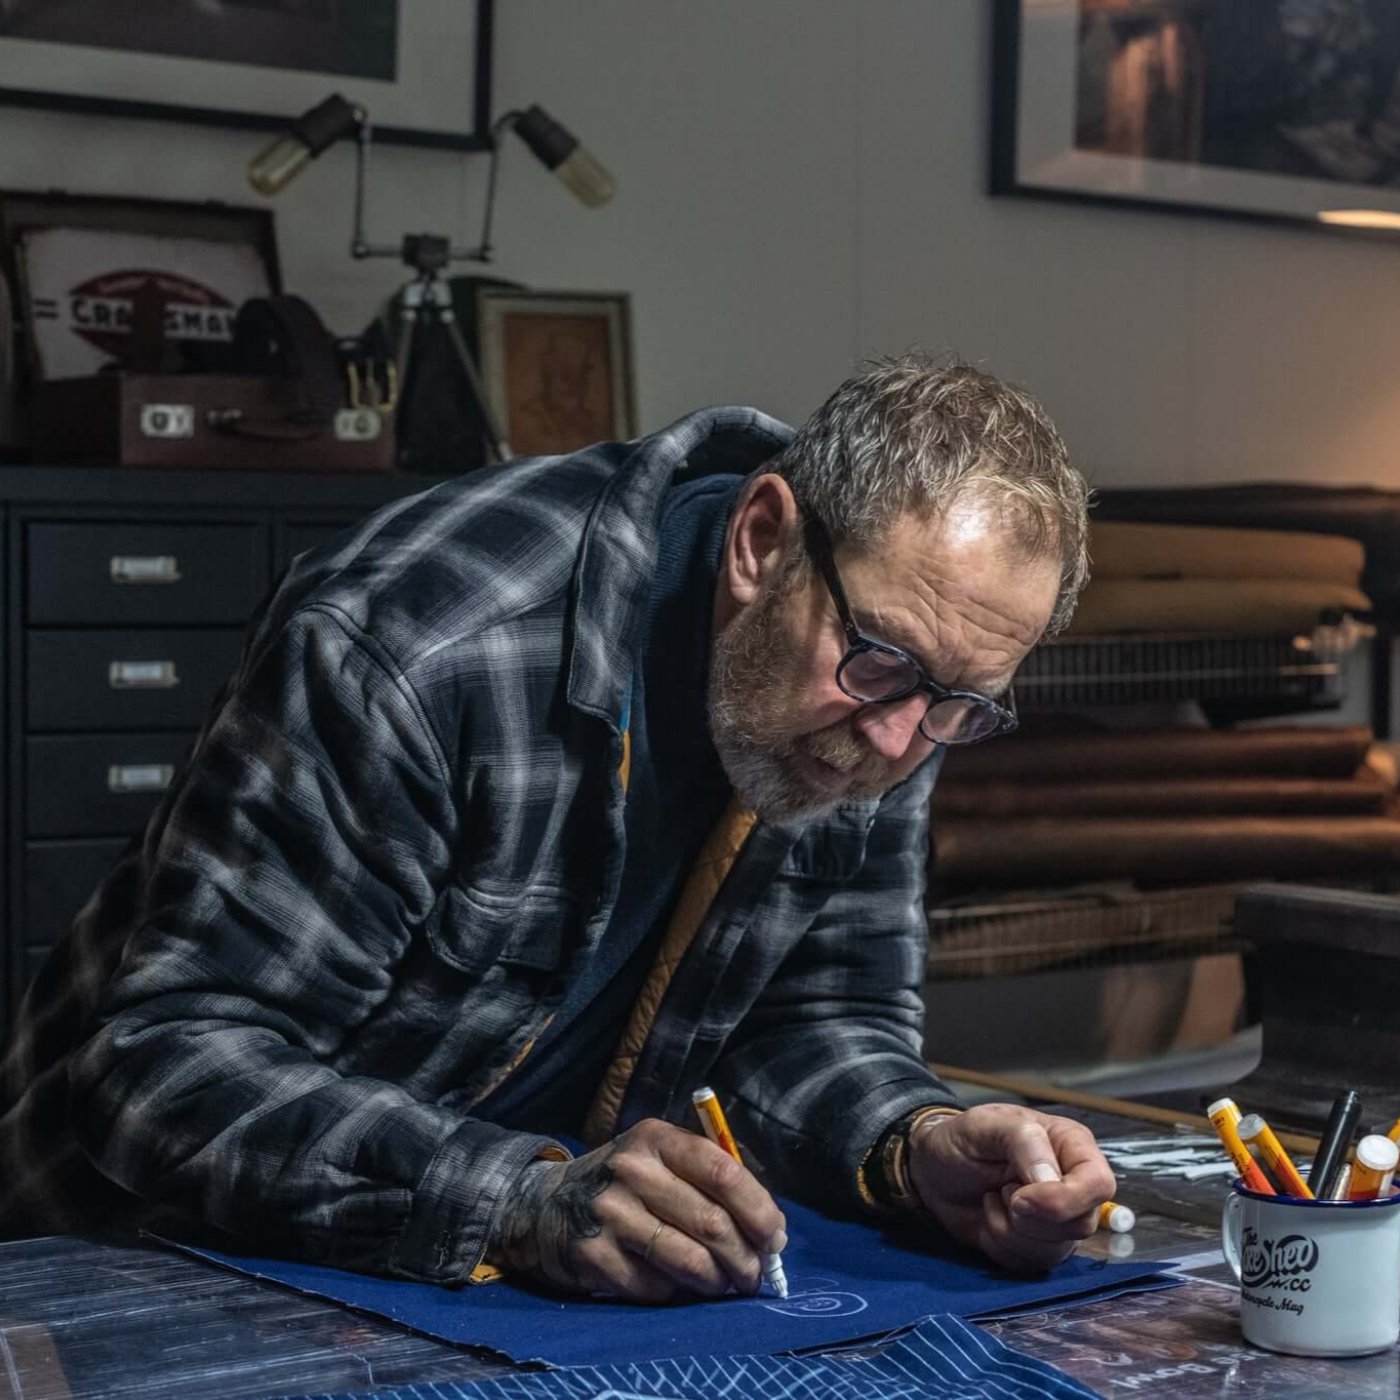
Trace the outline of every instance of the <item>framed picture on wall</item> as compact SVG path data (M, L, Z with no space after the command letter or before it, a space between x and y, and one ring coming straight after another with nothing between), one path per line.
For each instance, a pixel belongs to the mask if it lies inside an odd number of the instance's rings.
M992 192L1106 200L1114 203L1356 228L1400 228L1400 7L1391 0L998 0Z
M378 140L464 149L487 149L489 141L493 0L147 0L0 0L0 104L273 130L335 92L368 109Z
M482 375L487 394L513 452L521 456L569 452L603 440L629 440L636 432L630 332L630 302L626 294L543 292L482 288L477 291L477 320Z

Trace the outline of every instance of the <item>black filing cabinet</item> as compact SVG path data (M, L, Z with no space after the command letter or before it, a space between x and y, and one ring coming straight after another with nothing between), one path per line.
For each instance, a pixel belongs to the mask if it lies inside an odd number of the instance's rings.
M117 469L0 468L0 509L4 514L3 686L0 691L5 801L0 812L0 869L5 887L0 922L0 1032L31 977L107 870L144 825L238 660L249 618L293 556L330 540L382 503L432 484L420 478L395 475L371 478L236 472L145 473Z

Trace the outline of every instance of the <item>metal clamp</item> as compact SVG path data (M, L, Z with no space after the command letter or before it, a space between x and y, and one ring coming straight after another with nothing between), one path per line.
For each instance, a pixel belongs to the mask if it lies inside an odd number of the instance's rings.
M194 406L190 404L170 404L148 403L141 405L139 421L140 431L144 437L156 439L189 439L195 436L195 417Z
M373 441L380 436L383 421L379 412L369 407L340 409L336 412L333 422L333 432L337 441Z

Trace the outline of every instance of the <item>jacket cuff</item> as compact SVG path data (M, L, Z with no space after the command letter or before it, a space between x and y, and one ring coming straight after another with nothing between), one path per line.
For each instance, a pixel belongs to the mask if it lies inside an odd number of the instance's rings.
M926 1108L943 1108L960 1112L964 1107L952 1092L935 1079L911 1080L885 1086L884 1091L860 1107L849 1126L844 1152L845 1160L837 1164L841 1171L841 1179L849 1183L850 1197L865 1210L885 1210L870 1189L868 1176L875 1168L871 1155L886 1130L904 1116Z
M409 1217L390 1255L390 1268L395 1275L441 1284L457 1284L499 1276L482 1262L493 1223L506 1193L533 1160L568 1161L572 1155L559 1143L547 1137L512 1131L487 1122L471 1121L454 1132L433 1155L414 1190Z
M908 1165L909 1144L914 1128L927 1118L958 1116L963 1110L953 1106L927 1104L895 1119L874 1142L863 1159L857 1174L857 1188L864 1203L873 1208L902 1213L927 1214L909 1178Z

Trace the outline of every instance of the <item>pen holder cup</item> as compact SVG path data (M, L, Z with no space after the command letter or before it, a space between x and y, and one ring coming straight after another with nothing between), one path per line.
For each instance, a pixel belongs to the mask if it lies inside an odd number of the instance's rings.
M1245 1340L1266 1350L1303 1356L1335 1357L1371 1354L1393 1347L1400 1336L1400 1192L1371 1201L1317 1201L1257 1194L1235 1180L1222 1212L1222 1247L1227 1262L1239 1282L1241 1327Z

